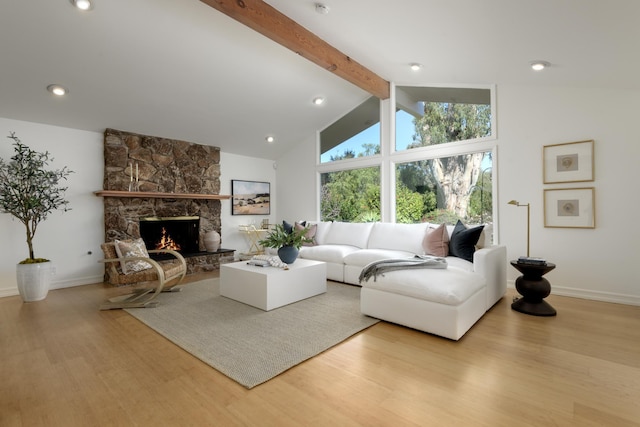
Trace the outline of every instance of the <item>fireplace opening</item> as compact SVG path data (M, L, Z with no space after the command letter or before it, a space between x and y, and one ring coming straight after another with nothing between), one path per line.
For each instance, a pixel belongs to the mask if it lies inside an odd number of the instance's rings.
M180 252L183 256L187 256L199 253L199 216L182 216L180 217L153 217L141 218L139 221L140 234L148 250L163 249L171 249ZM153 258L161 259L163 256L153 256Z

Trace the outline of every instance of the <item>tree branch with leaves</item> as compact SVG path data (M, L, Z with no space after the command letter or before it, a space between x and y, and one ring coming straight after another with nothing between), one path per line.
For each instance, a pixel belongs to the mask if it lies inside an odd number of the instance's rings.
M68 187L62 185L62 181L66 181L68 176L72 172L66 166L61 169L53 170L48 170L49 164L53 159L48 151L44 152L38 152L31 149L20 141L13 131L8 138L13 140L14 154L8 162L0 158L0 212L10 214L21 222L25 227L29 257L20 263L44 262L48 260L34 257L33 240L39 224L47 218L49 214L56 210L69 211L68 202L64 196Z

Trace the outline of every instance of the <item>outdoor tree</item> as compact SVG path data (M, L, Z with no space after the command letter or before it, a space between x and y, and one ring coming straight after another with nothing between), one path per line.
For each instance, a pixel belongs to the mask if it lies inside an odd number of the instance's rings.
M490 105L439 103L425 103L424 116L414 119L415 129L414 141L409 148L434 145L456 141L474 139L490 135ZM465 217L468 213L470 191L476 184L480 175L484 152L428 160L423 164L433 178L436 191L438 208L451 211L459 217Z

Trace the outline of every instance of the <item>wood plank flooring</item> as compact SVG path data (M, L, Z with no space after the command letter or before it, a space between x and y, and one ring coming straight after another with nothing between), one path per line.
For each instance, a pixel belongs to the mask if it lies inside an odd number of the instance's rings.
M510 310L513 289L458 342L382 322L252 390L247 390L187 353L122 311L98 311L97 306L106 298L124 290L97 284L51 291L45 301L23 304L19 297L0 298L0 426L442 426L640 426L640 307L590 301L551 295L547 300L558 310L558 317L545 318L529 316ZM217 277L217 273L191 276L189 280Z

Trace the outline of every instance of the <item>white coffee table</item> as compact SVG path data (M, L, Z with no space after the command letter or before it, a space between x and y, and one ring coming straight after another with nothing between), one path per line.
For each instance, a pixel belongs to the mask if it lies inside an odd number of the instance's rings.
M302 259L298 259L290 265L288 270L272 267L262 267L250 265L245 261L224 264L220 265L220 295L267 311L326 292L326 263Z

